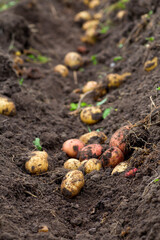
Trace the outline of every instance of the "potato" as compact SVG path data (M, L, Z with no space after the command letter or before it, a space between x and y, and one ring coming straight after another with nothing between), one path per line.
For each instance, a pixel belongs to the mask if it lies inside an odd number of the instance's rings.
M31 153L31 158L27 161L26 161L25 165L25 169L31 174L38 174L36 175L46 172L48 169L48 159L47 161L48 156L47 152L43 151L35 151Z
M64 196L68 198L71 198L75 196L79 193L81 189L84 185L85 181L84 180L84 176L82 172L78 170L71 170L73 171L69 171L64 178L61 184L61 191Z
M125 155L128 151L128 145L126 141L127 135L129 133L130 127L131 126L128 125L124 126L117 130L112 136L110 140L109 146L112 147L118 147Z
M100 0L93 0L88 4L89 8L91 8L92 9L100 5Z
M87 29L85 34L87 37L96 38L97 33L95 28L93 27L88 29Z
M83 64L84 63L82 58L81 55L75 52L70 52L68 53L67 53L64 59L65 65L66 65L72 69L76 69L82 66Z
M116 18L120 20L121 20L127 15L127 11L125 10L121 10L117 13Z
M88 5L90 1L91 0L83 0L83 3L88 6Z
M94 90L98 85L99 84L95 81L88 81L84 86L82 90L83 93L87 93L86 92Z
M63 77L64 77L68 76L69 72L67 67L61 64L58 65L54 67L54 72L60 73L59 74Z
M84 146L83 142L82 142L78 139L70 139L68 140L63 143L62 150L70 157L71 157L75 158L77 155L80 149L82 149Z
M92 44L92 45L96 43L96 38L94 37L90 37L85 35L81 37L81 41L84 43Z
M79 160L72 158L70 159L68 159L64 164L64 168L67 169L74 170L78 169L81 165L81 162Z
M126 78L126 77L131 76L131 73L127 72L121 75L117 74L108 74L107 77L107 84L108 88L116 88L120 86Z
M79 152L79 160L82 161L87 160L93 158L99 158L101 156L103 148L100 144L90 144L82 148Z
M128 167L128 162L121 162L115 167L114 168L111 174L112 175L116 173L120 173L125 171Z
M92 158L93 159L89 159L84 165L84 169L85 173L89 173L95 170L98 171L101 169L102 165L100 161L98 159Z
M124 160L124 156L122 152L119 148L115 147L112 147L110 148L103 153L100 159L102 163L103 168L110 167L114 168L117 165Z
M92 124L96 123L102 119L102 112L100 108L98 107L90 106L92 107L87 107L82 110L80 114L80 117L81 121L87 124Z
M6 115L9 116L14 116L16 113L16 108L14 103L10 99L6 97L1 95L0 98L0 114Z
M83 142L85 144L86 144L91 141L98 141L98 143L102 143L101 144L105 142L107 138L107 136L102 132L95 131L91 131L91 132L85 134L80 137L79 140Z
M158 58L156 57L155 56L152 60L145 62L144 67L145 71L149 72L150 71L157 67L158 63Z
M96 29L99 23L99 20L97 20L93 19L95 20L90 20L86 22L82 25L82 29L86 31L87 30L91 28L95 28Z
M93 17L95 19L100 20L103 16L103 11L101 11L99 12L94 14Z
M75 15L74 21L76 22L80 22L87 21L91 19L91 14L89 12L85 11L83 11L79 12L79 13Z

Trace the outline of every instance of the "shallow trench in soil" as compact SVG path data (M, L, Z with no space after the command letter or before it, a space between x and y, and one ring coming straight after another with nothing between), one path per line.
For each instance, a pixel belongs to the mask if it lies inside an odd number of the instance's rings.
M116 20L117 10L110 15L113 24L107 33L100 36L95 45L82 44L80 38L83 33L79 25L75 24L74 17L76 13L88 9L81 1L58 0L50 1L25 0L6 11L0 13L0 94L7 96L15 102L17 113L14 117L0 116L0 240L23 239L51 239L56 240L74 239L79 240L98 239L159 240L160 236L159 228L160 222L159 210L160 206L160 181L154 179L159 179L160 171L160 161L159 156L160 150L160 117L159 113L160 99L160 93L157 89L160 85L159 74L160 76L159 65L153 70L147 73L144 69L144 63L156 57L160 60L160 42L159 38L160 30L160 20L159 16L160 6L159 2L150 0L136 1L131 0L126 7L127 14L123 20ZM72 91L77 88L81 89L88 80L96 81L104 79L107 74L112 73L122 74L129 71L132 75L118 88L110 90L106 95L107 101L101 106L102 110L112 108L110 115L98 123L90 126L91 130L101 130L108 136L107 140L103 146L105 151L109 146L109 141L113 133L122 126L130 123L134 124L143 119L155 109L156 113L147 124L143 124L135 129L138 134L143 130L147 131L147 137L141 146L137 145L129 156L124 159L129 162L128 171L136 167L138 171L134 177L128 178L124 177L124 173L111 175L112 169L108 168L95 171L85 175L85 184L79 195L72 199L65 198L60 191L61 182L67 171L63 167L64 162L69 158L61 150L63 142L71 138L78 138L83 134L88 132L88 125L81 122L79 115L70 115L70 102L78 103L80 95ZM77 51L77 46L85 45L88 51L83 57L86 62L81 71L77 71L77 83L75 82L74 73L70 69L68 77L64 78L53 72L53 67L58 64L63 63L65 54L71 51ZM36 137L40 138L42 146L49 156L49 172L36 176L32 176L26 173L24 166L31 151L35 150L33 142ZM50 61L44 64L37 64L32 61L27 61L24 52L32 48L37 50L44 56L50 57ZM23 85L18 84L21 77L17 76L13 65L16 51L20 51L23 64L20 68L23 72ZM91 12L95 13L116 2L104 0L100 5ZM91 95L84 100L89 104L96 104ZM123 49L117 47L121 38L126 39ZM152 9L152 14L145 22L141 15L148 14ZM39 232L43 225L47 225L49 232ZM95 66L90 59L94 54L98 58ZM148 45L146 38L154 36L155 40ZM113 57L122 56L122 61L114 62ZM106 15L103 20L107 19Z

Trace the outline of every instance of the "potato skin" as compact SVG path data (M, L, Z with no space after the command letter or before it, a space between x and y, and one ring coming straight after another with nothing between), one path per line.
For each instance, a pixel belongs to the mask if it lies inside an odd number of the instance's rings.
M124 126L117 130L112 136L110 140L109 146L112 147L118 147L125 155L128 151L128 147L126 141L127 134L128 134L131 127L129 125L125 125L127 126Z
M91 172L95 170L98 171L101 169L102 165L100 161L97 159L93 158L88 160L87 160L85 164L84 165L84 170L86 174Z
M79 138L84 144L87 144L89 141L90 143L94 141L94 143L98 143L102 144L106 141L107 137L103 132L93 131L90 132L83 135Z
M87 93L86 92L94 90L98 85L99 84L95 81L88 81L84 86L82 90L83 93Z
M70 139L68 140L63 143L62 150L70 157L71 157L75 158L80 150L81 149L84 147L83 141L82 143L79 139Z
M0 114L2 114L8 116L14 116L16 113L16 109L15 105L9 98L2 96L0 96Z
M69 73L68 68L65 66L61 64L58 65L54 67L54 72L60 73L59 74L63 77L67 77Z
M66 169L75 170L79 168L81 164L82 163L78 160L73 158L69 159L64 163L64 168Z
M124 156L122 152L119 148L115 147L112 147L110 148L104 152L100 158L100 160L102 163L103 168L110 167L114 168L117 165L124 160Z
M33 151L31 154L31 158L27 161L26 161L25 165L25 169L31 174L37 174L37 175L47 171L48 169L48 159L47 161L48 156L47 152L43 151Z
M90 20L84 23L82 27L82 29L86 31L87 30L90 28L96 28L98 26L99 22L99 20L97 20L93 19L95 20Z
M65 176L61 184L61 191L64 196L68 198L71 198L77 195L78 195L78 194L83 186L84 186L85 181L84 180L84 176L82 172L78 170L71 170L73 171L69 171Z
M126 170L128 166L128 162L124 161L125 162L121 162L115 167L114 168L111 174L112 175L116 173L120 173L125 171Z
M94 106L90 107L87 107L82 110L80 114L80 117L81 121L87 124L94 124L101 120L102 118L102 112L100 108L99 107L95 107Z
M79 160L82 161L93 158L99 158L102 153L103 149L103 147L99 144L92 144L88 145L83 148L79 151Z
M77 22L81 22L79 23L90 20L91 18L91 14L88 12L86 11L82 11L80 12L75 15L74 21Z
M76 52L71 52L67 53L64 59L64 61L65 65L66 65L72 69L76 69L82 66L83 64L83 60L81 56L81 55Z

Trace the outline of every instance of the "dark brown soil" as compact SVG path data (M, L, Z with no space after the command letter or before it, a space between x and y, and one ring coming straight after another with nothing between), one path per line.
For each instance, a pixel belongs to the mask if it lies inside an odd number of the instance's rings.
M155 89L160 86L160 71L159 67L160 57L160 2L156 0L131 0L127 6L127 14L123 20L116 20L117 10L109 14L112 24L108 33L99 35L99 40L94 46L86 45L88 52L83 58L90 59L92 55L97 55L98 64L94 65L88 61L84 67L84 71L77 71L78 84L75 83L72 70L67 78L63 78L53 72L53 66L63 62L65 54L70 51L76 51L79 46L83 45L80 39L83 31L73 20L76 13L87 8L81 1L61 0L38 0L23 0L14 7L0 13L0 94L10 97L16 103L17 115L11 118L0 114L0 240L35 239L53 240L66 239L87 240L91 239L114 240L122 239L135 240L160 240L160 181L154 182L160 175L160 112L158 108L160 104L160 91ZM60 150L64 141L71 138L78 138L83 134L88 132L88 126L81 122L79 116L70 115L69 106L71 102L78 102L80 96L72 91L77 88L81 88L88 80L101 81L107 73L119 73L129 72L133 74L119 88L111 90L106 96L108 101L102 105L102 109L113 107L110 115L98 123L90 126L91 130L101 129L108 137L104 150L108 149L110 136L119 128L130 123L134 124L143 119L154 110L152 115L135 128L137 135L132 131L133 147L131 154L127 157L130 161L129 169L138 168L135 177L125 178L123 173L112 176L110 168L85 175L85 185L79 195L72 199L66 199L60 192L61 181L67 171L63 169L63 163L69 158ZM24 164L30 152L34 150L33 141L36 137L40 138L43 149L49 154L49 171L39 176L31 176L24 170ZM42 55L52 58L48 63L40 64L24 61L23 70L26 69L23 84L19 85L19 78L12 66L16 51L23 51L30 48L37 49ZM144 71L144 63L158 56L158 67L149 72ZM118 1L112 0L104 0L94 12ZM123 49L117 46L122 37L126 39ZM48 225L48 232L37 232L43 225ZM114 63L112 59L116 56L123 56L122 60ZM149 17L143 19L142 16L152 10L153 14ZM89 104L95 103L89 95L85 100ZM156 39L150 43L145 39L152 36ZM21 56L25 59L25 54ZM103 20L106 20L106 14Z

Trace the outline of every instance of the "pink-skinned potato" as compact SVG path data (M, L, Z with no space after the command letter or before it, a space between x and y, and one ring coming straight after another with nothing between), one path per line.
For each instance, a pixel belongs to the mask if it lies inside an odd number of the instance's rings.
M100 160L102 163L103 168L110 167L114 168L116 166L121 162L124 160L124 156L123 152L118 148L116 147L112 147L110 148L104 152L100 158Z
M82 148L79 152L78 157L79 155L79 160L82 161L87 160L92 158L96 158L96 159L100 157L102 153L103 149L103 147L99 144L90 144Z
M83 142L78 139L70 139L66 141L63 144L62 149L69 157L76 158L78 153L84 146Z

